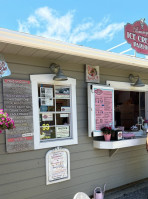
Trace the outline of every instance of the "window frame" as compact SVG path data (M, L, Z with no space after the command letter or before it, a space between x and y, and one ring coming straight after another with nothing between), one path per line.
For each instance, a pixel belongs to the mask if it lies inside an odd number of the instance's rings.
M32 96L33 112L33 116L34 136L34 149L39 149L55 147L60 146L64 146L69 145L78 144L77 125L76 98L76 80L72 78L68 78L68 80L66 81L54 81L53 78L56 75L50 74L42 74L38 75L30 75L30 79L32 84ZM65 86L70 85L71 87L70 98L71 96L71 119L70 124L71 134L71 138L54 139L48 140L41 142L40 141L40 128L39 113L40 115L38 100L38 84L43 84L58 85L60 86L61 85Z
M141 92L145 92L145 118L148 118L148 86L146 83L144 87L135 87L131 84L133 83L125 82L115 81L111 81L107 80L106 83L106 85L111 86L113 89L114 87L114 90L129 91Z

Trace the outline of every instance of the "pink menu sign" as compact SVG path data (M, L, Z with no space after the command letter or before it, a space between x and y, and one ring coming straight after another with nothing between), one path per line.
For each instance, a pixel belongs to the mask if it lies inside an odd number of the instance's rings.
M95 127L96 131L100 131L102 127L111 125L112 127L113 123L113 100L112 95L113 97L113 91L108 89L102 90L104 89L96 89L94 90L95 94L95 124L96 124Z

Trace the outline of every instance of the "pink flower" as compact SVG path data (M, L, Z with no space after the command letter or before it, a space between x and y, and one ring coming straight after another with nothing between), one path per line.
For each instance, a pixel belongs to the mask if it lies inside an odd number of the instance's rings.
M8 115L8 114L3 112L3 109L0 109L0 129L5 130L6 129L11 129L15 128L14 124L14 120L11 119ZM1 134L1 130L0 131Z

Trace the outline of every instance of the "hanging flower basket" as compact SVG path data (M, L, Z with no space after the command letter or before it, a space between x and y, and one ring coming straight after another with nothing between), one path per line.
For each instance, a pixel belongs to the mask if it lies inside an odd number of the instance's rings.
M9 113L3 112L3 109L0 109L0 133L2 133L2 131L8 129L8 130L11 129L15 128L14 121L15 120L11 120L13 119L9 117L8 114Z

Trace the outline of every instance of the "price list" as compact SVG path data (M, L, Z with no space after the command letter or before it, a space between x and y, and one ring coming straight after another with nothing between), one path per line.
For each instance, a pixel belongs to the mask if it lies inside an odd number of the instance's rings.
M12 130L6 130L6 148L8 153L18 152L32 150L34 149L33 127L33 123L32 102L32 94L30 81L22 80L4 79L3 82L3 87L4 107L4 111L7 112L10 117L14 120L16 128Z
M96 89L95 92L95 113L96 125L96 129L97 131L101 130L102 127L107 126L108 126L112 125L113 121L113 107L112 102L113 104L112 96L112 92L113 91L109 90Z
M61 148L57 147L59 148L56 148L47 152L46 157L46 184L50 184L57 183L62 181L69 180L70 178L70 154L68 149Z

